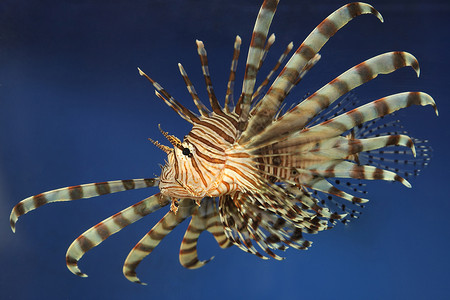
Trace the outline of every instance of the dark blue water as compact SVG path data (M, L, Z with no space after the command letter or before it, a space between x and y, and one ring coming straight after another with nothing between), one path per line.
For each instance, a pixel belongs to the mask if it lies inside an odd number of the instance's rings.
M387 51L406 50L415 55L421 64L422 75L418 80L411 69L403 69L375 80L357 89L358 96L364 102L402 91L425 91L435 98L441 117L436 117L430 107L414 107L404 110L401 115L412 136L429 139L434 151L432 163L420 176L412 181L413 189L384 182L370 183L370 202L359 220L312 237L315 246L305 252L288 249L285 261L263 261L236 248L221 250L208 233L200 238L199 254L202 259L217 256L211 263L199 270L186 270L178 264L178 249L187 224L182 224L137 268L140 278L150 284L146 287L130 283L122 275L122 264L129 251L165 212L158 212L125 229L88 253L80 263L81 269L90 275L87 279L77 278L65 268L65 253L72 240L91 226L122 209L156 192L156 188L46 206L21 218L15 235L9 229L9 214L12 207L23 198L51 189L77 184L109 180L159 176L158 163L163 163L165 154L147 141L148 137L163 140L156 125L182 138L191 128L154 95L151 85L136 72L138 66L164 86L177 99L193 108L176 63L182 62L203 100L206 96L194 39L203 40L209 55L210 69L217 94L223 99L235 35L241 35L245 54L260 1L77 1L24 1L3 1L0 5L0 267L0 299L169 299L214 298L391 299L407 299L444 298L449 293L450 259L448 254L450 222L448 216L450 205L447 189L449 164L447 148L450 140L448 127L450 64L447 55L450 44L448 31L450 6L446 1L370 1L386 18L383 25L373 16L361 16L349 23L321 51L322 59L290 96L290 101L298 100L361 61ZM292 39L296 47L322 19L346 2L340 1L282 1L271 28L278 38L267 61L274 61ZM245 55L241 55L239 73L242 77Z

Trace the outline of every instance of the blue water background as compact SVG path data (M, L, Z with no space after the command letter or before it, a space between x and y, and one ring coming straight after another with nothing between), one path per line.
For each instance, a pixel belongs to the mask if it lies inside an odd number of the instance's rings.
M332 38L321 51L322 59L288 98L291 103L314 91L349 68L373 56L392 50L407 50L418 58L422 72L418 80L410 67L382 76L355 90L364 103L394 93L408 91L425 91L434 97L441 114L437 118L430 107L411 107L401 112L400 116L413 136L429 139L434 150L432 163L421 176L412 180L413 190L396 183L370 182L370 201L360 220L311 237L314 246L308 251L287 250L285 261L263 261L236 248L221 250L208 232L201 236L199 247L200 258L216 257L211 263L199 270L186 270L178 262L178 251L187 223L174 230L138 268L138 276L149 284L146 288L129 282L122 276L122 264L130 249L168 210L163 209L124 229L87 254L80 263L81 269L90 275L79 279L65 268L65 251L72 241L85 230L111 215L156 192L155 188L45 206L19 219L16 235L9 230L9 211L21 199L47 190L77 184L110 180L159 176L158 164L164 162L165 154L147 141L148 136L163 141L156 125L182 138L191 127L155 96L151 85L136 72L138 66L164 86L174 97L191 108L193 104L178 73L178 61L183 64L202 99L207 99L194 39L204 40L209 57L210 69L217 95L223 101L235 34L240 34L243 42L238 78L242 78L244 61L254 22L261 1L250 0L176 1L57 1L5 0L0 5L0 299L282 299L445 299L450 292L449 219L450 200L448 194L449 98L450 4L446 1L370 1L385 17L384 25L372 16L364 15L352 21ZM291 39L297 47L313 28L345 1L294 1L282 0L270 31L276 33L277 40L266 61L273 63ZM265 74L272 63L267 63L261 73Z

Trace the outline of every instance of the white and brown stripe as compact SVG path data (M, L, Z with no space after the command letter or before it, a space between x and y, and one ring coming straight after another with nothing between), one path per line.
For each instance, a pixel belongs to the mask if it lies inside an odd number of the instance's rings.
M230 69L230 73L227 85L227 89L225 98L225 102L224 106L225 110L228 114L231 112L230 105L234 103L234 89L236 73L238 62L239 57L240 53L241 39L239 35L237 35L235 40L232 60Z
M12 210L10 217L10 222L11 228L15 233L15 226L19 217L35 209L48 203L68 201L94 197L117 192L128 190L145 188L154 186L159 183L158 178L148 178L146 179L140 179L122 180L102 182L79 185L62 188L49 191L36 195L27 198L18 203Z
M73 242L68 249L66 256L66 263L69 270L75 274L82 277L86 277L87 275L81 272L78 266L78 262L85 253L98 245L110 236L116 233L125 227L137 221L143 217L169 204L169 199L158 193L139 202L121 211L99 223L86 231L77 238Z
M187 88L189 93L193 99L194 103L202 116L208 116L209 114L209 109L203 104L199 98L195 89L186 72L180 62L178 65L179 69Z
M197 253L197 245L198 239L201 233L206 230L213 234L220 247L225 248L232 245L225 235L222 223L220 222L215 199L207 198L202 201L202 202L200 207L196 207L196 209L192 215L191 221L186 231L181 244L179 255L180 264L189 269L195 269L201 267L213 259L213 257L204 261L199 261Z
M151 82L155 89L155 94L161 99L170 107L178 113L182 118L191 123L198 122L199 120L197 116L192 112L188 109L183 106L168 93L165 89L146 74L138 67L139 74L144 77Z
M177 226L190 216L191 216L193 210L196 205L189 199L183 199L179 204L178 211L175 215L174 211L169 211L132 249L128 255L123 266L123 273L128 280L138 283L143 284L136 275L136 269L142 260L152 252L161 241L168 234Z
M286 58L289 53L292 49L293 48L293 44L292 42L288 44L288 45L281 56L280 57L275 65L260 85L252 96L252 105L257 100L259 95L260 95L261 91L270 81L273 75L279 68Z
M200 58L203 75L205 80L206 88L212 109L216 114L224 114L216 97L214 91L210 75L206 50L202 41L196 40L198 54Z
M276 38L275 36L276 35L272 33L269 38L268 38L262 54L262 56L259 65L257 69L257 73L260 70L265 60L270 49L274 43Z
M302 129L318 114L329 106L340 97L355 88L375 78L380 74L388 74L402 67L410 66L419 74L419 66L417 61L414 56L406 52L389 52L372 58L365 61L348 70L327 84L303 101L265 129L262 133L252 138L249 143L252 146L262 146L268 139L272 143L283 139L293 131L297 131ZM276 140L273 139L274 133L277 137Z
M264 45L267 37L268 31L277 7L279 0L264 0L256 20L248 53L242 89L242 95L238 104L237 104L235 112L239 115L239 130L242 132L245 128L247 123L250 106L256 80L256 76L264 53Z
M431 96L422 92L404 92L379 99L352 110L315 126L303 130L295 139L295 143L299 145L305 142L315 141L337 136L352 128L376 118L381 117L394 112L400 109L408 107L412 105L419 105L423 106L430 105L434 108L436 115L438 115L436 104Z
M313 60L315 56L324 45L334 34L351 20L357 16L364 14L373 14L378 17L381 21L383 20L380 14L371 6L367 4L359 2L349 4L345 5L334 12L319 24L310 34L299 47L288 62L267 93L261 101L261 104L255 113L255 117L249 121L248 129L241 135L240 142L244 143L261 131L269 124L292 87L296 85L299 76L312 58Z

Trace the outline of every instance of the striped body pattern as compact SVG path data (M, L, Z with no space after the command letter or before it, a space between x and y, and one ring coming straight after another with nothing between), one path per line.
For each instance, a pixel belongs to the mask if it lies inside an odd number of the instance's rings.
M400 68L410 67L419 75L419 63L413 55L400 51L385 53L369 59L349 69L286 111L283 107L283 102L291 91L321 58L319 52L329 39L350 21L363 14L370 14L383 21L381 14L368 4L357 2L342 6L322 21L285 62L294 47L292 42L288 45L268 75L256 86L257 76L269 50L275 41L275 35L268 34L279 0L264 0L256 20L248 52L241 92L234 105L234 88L242 40L238 35L234 43L229 79L223 107L216 96L209 71L207 54L203 41L196 42L211 110L201 101L183 65L177 66L199 113L194 113L175 99L159 84L139 69L139 73L153 85L156 95L192 126L191 131L181 140L159 128L172 147L150 140L157 147L168 155L160 177L154 178L111 181L73 186L50 191L24 199L12 209L10 221L13 232L19 217L47 203L88 198L122 191L159 186L159 192L111 216L81 234L70 246L66 255L66 262L70 272L83 277L87 276L78 268L78 262L85 253L118 231L162 207L170 207L167 213L132 249L124 263L123 273L130 281L143 284L136 275L136 269L140 263L177 225L190 218L180 249L179 260L185 268L199 268L211 260L199 260L197 253L198 238L203 231L211 232L222 249L234 245L245 251L265 259L269 258L282 259L279 252L291 247L304 250L312 246L304 234L314 234L331 228L339 221L345 223L359 216L359 210L367 200L364 180L396 181L411 187L406 177L417 174L430 160L430 148L425 141L410 137L393 115L398 110L414 105L432 105L437 115L437 109L433 98L424 92L401 92L361 105L350 91L382 74L388 74Z

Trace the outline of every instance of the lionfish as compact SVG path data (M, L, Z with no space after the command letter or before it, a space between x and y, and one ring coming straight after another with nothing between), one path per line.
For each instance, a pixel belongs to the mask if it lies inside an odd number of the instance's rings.
M406 167L411 166L410 174L418 173L419 166L427 164L429 157L429 148L424 141L410 138L397 121L386 122L379 119L402 108L414 105L431 105L438 114L433 98L424 92L404 92L385 97L350 110L345 108L353 104L351 96L337 101L352 90L382 74L388 74L402 67L411 66L419 77L419 63L413 55L400 51L384 53L356 65L305 98L289 110L283 109L283 102L292 89L321 58L319 51L334 34L352 19L363 14L373 14L383 23L382 15L370 5L358 2L344 5L326 18L314 29L292 55L274 81L270 81L294 46L291 42L259 87L255 89L256 77L275 38L274 34L266 38L279 0L264 0L255 23L248 53L241 94L234 106L234 86L241 41L236 35L224 106L220 105L214 91L209 71L207 55L204 45L200 40L196 42L211 109L203 104L182 65L177 65L198 111L197 115L176 100L159 84L139 69L139 73L152 83L157 96L193 126L183 141L159 129L174 148L149 140L168 155L160 177L153 178L110 181L72 186L49 191L24 199L13 208L10 218L11 227L14 232L18 217L47 203L88 198L123 191L158 186L159 192L113 215L84 232L69 247L66 256L67 266L72 273L85 278L77 264L84 254L110 236L147 215L170 204L170 210L133 248L126 259L123 268L124 275L130 281L143 284L136 275L136 269L142 260L179 224L191 216L178 256L182 266L193 269L201 267L212 259L200 261L197 254L198 237L203 231L210 231L222 249L234 245L245 251L262 258L283 259L276 253L290 247L306 250L312 245L304 236L332 228L339 220L344 223L360 214L359 209L368 199L356 195L365 192L361 179L397 181L410 188L410 183L399 174ZM266 93L261 92L271 83ZM410 150L398 150L406 146Z

